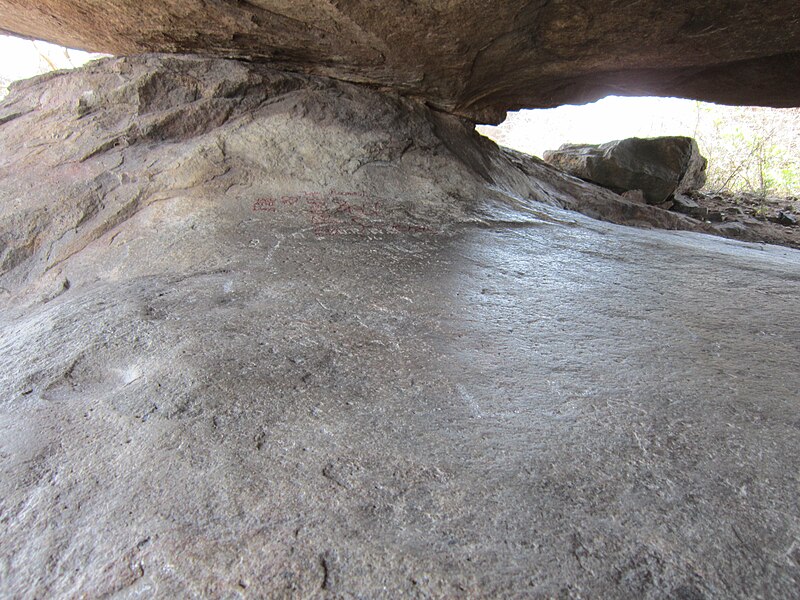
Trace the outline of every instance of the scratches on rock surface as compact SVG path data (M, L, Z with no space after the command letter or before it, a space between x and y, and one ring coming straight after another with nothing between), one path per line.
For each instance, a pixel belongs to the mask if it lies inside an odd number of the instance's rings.
M153 56L109 61L26 89L56 104L2 126L0 186L3 252L32 242L31 251L0 279L0 455L0 518L3 528L0 595L50 597L122 595L297 597L506 597L522 590L533 597L754 597L762 590L787 598L797 589L796 479L792 461L798 454L798 260L790 249L731 242L694 233L631 229L593 220L555 206L595 207L604 218L634 217L618 196L480 139L468 124L411 101L344 84L223 61ZM232 113L214 129L177 131L77 159L142 121L218 94L232 94ZM167 70L185 90L148 96L154 109L141 116L133 92L145 72ZM91 112L79 118L70 99L90 88L98 90ZM394 168L348 170L364 157L391 160ZM41 153L29 158L31 138Z
M99 239L111 230L128 220L138 212L143 205L142 200L146 193L143 189L122 205L117 212L107 218L88 231L83 232L76 242L70 244L66 253L59 256L48 263L44 270L45 273L60 265L83 250L90 244ZM86 221L94 215L83 215L81 223ZM46 257L49 261L51 249ZM94 214L98 213L97 209Z
M18 118L23 117L31 113L35 109L31 109L25 110L24 109L15 111L13 110L7 110L0 114L0 126L10 122Z
M259 67L190 58L146 56L140 59L105 60L86 69L86 76L103 82L111 75L116 85L107 88L69 75L49 80L48 85L63 86L64 99L74 90L96 89L86 106L92 110L78 113L69 157L59 156L59 184L70 181L69 195L85 201L52 211L44 185L33 210L40 216L23 239L6 242L4 265L7 274L42 255L45 272L61 267L101 237L154 203L175 200L201 190L204 194L243 195L246 204L272 203L269 180L259 169L271 169L277 182L288 172L309 173L311 169L327 168L324 161L350 156L342 168L355 181L378 177L377 170L365 172L365 166L392 166L397 176L423 167L424 157L444 149L491 185L491 195L499 197L518 214L528 213L541 220L543 213L530 204L534 200L582 210L612 221L637 221L659 226L703 229L703 225L665 212L632 205L612 193L569 179L529 157L500 149L470 133L459 120L441 114L420 112L420 105L333 82L280 73ZM409 212L407 203L381 208L367 225L355 216L315 204L306 212L311 222L291 222L303 231L334 233L378 229L399 232L429 230L431 222L463 220L468 204L457 183L448 184L446 208L422 202ZM270 120L285 129L293 118L304 136L318 123L347 124L341 131L362 136L353 148L340 148L335 157L316 141L291 142L291 137L273 138L263 124ZM24 164L45 163L52 150L43 139L34 141L38 155L28 154ZM494 216L481 215L482 223L516 222L494 206ZM390 103L366 117L358 103L376 101ZM264 146L268 151L252 153L243 146L243 140ZM324 182L302 192L316 193L332 184ZM40 97L44 93L29 85L23 91ZM57 179L54 173L43 171L41 182ZM11 121L8 140L14 140L15 121ZM19 194L12 178L8 195ZM65 100L65 107L74 115L73 102ZM411 110L412 121L398 114ZM26 102L24 93L13 102ZM20 139L23 149L31 143Z

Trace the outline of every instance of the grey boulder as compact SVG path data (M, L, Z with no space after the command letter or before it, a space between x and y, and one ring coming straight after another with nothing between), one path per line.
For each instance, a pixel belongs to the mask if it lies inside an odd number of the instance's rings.
M632 138L609 142L601 145L575 144L564 145L556 151L545 152L544 158L546 162L570 174L620 193L641 189L648 204L661 204L675 194L700 189L705 184L707 160L701 155L695 140L690 137L678 137Z

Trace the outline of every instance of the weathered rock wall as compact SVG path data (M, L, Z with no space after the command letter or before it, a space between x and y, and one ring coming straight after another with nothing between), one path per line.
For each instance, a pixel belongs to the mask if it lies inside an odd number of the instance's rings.
M419 103L331 80L289 74L246 63L185 57L154 56L137 59L114 59L98 62L78 72L52 74L16 85L10 97L0 106L0 179L1 213L0 282L8 294L42 278L58 278L77 254L85 258L70 279L91 278L97 269L151 272L181 270L199 262L218 267L225 263L225 250L216 243L198 246L189 226L217 232L268 226L319 235L367 235L450 230L462 224L491 218L496 207L536 214L542 203L578 209L612 221L673 228L703 229L705 225L654 208L637 206L606 190L563 175L539 161L498 148L456 117L432 111ZM165 238L156 243L149 231L133 254L128 240L118 248L112 240L123 222L126 228L153 227ZM84 260L100 247L104 259Z

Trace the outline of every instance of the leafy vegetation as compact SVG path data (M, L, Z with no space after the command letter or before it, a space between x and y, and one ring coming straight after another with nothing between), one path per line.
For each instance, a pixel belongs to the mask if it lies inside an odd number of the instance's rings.
M748 192L762 197L771 196L791 196L800 194L800 109L784 109L780 110L748 107L726 107L697 103L697 118L694 136L698 141L702 152L709 160L707 189L716 192Z

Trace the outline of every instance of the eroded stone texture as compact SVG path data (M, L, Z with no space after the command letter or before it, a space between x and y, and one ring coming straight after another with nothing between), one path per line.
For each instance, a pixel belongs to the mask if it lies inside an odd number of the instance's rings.
M217 212L224 197L238 215L317 233L382 233L444 230L476 219L479 204L498 197L525 205L532 200L584 211L595 217L632 224L712 231L703 223L627 201L607 190L565 176L538 160L497 147L456 117L435 112L418 103L332 80L290 74L234 61L160 56L105 60L73 73L52 74L16 85L0 109L0 193L5 204L0 215L0 279L7 291L44 274L53 275L63 262L144 209L158 211L164 201L191 196L192 210ZM174 268L175 257L166 257L160 247L143 248L157 264L169 259L168 269ZM193 262L215 250L194 248L184 258Z
M122 55L156 51L191 53L265 61L275 66L377 85L421 97L443 109L486 122L497 122L508 108L551 106L589 101L610 94L677 95L727 103L781 106L800 106L800 5L794 0L764 2L627 0L519 0L499 2L452 0L438 2L354 0L109 0L102 2L74 2L63 0L0 0L0 29L76 47Z
M547 204L572 202L655 220L665 211L621 201L618 196L480 139L467 124L408 100L341 83L287 74L229 61L155 57L111 61L17 85L0 109L0 218L2 253L0 328L0 597L343 597L724 598L791 597L800 586L800 522L797 511L800 262L797 251L687 233L639 230L603 223Z

